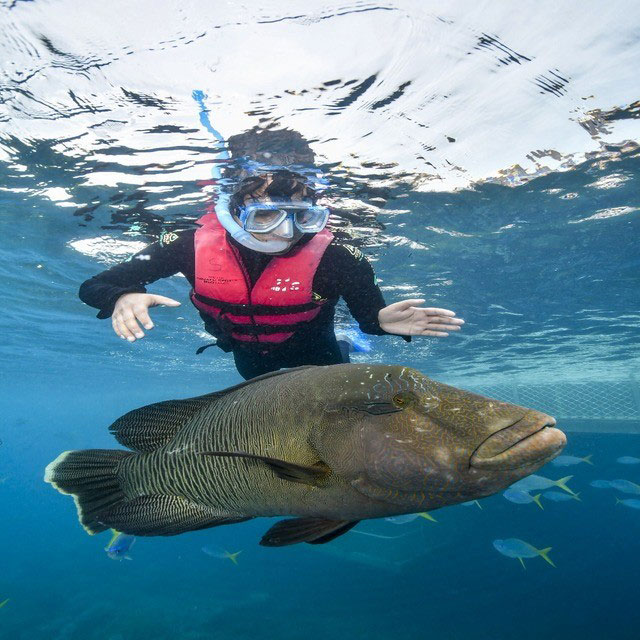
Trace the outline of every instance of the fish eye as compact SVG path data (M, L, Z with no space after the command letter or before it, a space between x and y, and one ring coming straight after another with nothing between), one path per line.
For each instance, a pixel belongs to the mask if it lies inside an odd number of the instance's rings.
M396 408L400 409L407 408L411 406L417 401L417 397L411 392L401 392L394 395L392 399L392 403Z
M392 401L395 406L399 408L406 406L407 402L408 399L404 396L405 395L400 393L393 396Z

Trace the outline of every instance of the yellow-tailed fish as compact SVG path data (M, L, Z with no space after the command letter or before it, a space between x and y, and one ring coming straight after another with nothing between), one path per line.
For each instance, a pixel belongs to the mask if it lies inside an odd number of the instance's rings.
M525 569L524 559L539 556L552 566L555 567L555 565L548 555L552 548L548 547L543 549L538 549L530 544L522 540L513 538L503 540L499 539L493 541L493 545L496 550L507 557L518 559Z
M224 550L218 550L209 546L203 546L202 551L207 555L220 559L229 559L233 564L238 565L237 556L242 553L242 550L232 553L228 551Z

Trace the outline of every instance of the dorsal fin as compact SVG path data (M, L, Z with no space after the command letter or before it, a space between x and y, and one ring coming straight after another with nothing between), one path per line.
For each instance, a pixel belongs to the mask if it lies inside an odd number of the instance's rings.
M219 391L192 398L164 401L148 405L131 411L120 417L108 428L120 444L133 450L141 452L150 452L170 442L181 428L195 415L206 406L229 393L250 385L261 380L309 368L309 365L297 368L268 373Z
M170 442L182 426L188 422L193 416L212 400L206 396L187 399L164 401L148 405L131 411L120 417L108 428L120 444L136 451L143 452L150 452Z

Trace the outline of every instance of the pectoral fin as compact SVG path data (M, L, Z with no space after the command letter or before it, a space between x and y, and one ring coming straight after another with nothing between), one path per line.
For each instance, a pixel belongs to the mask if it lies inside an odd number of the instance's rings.
M305 465L301 465L274 458L241 452L200 452L201 455L242 458L266 464L279 478L290 481L314 486L318 486L324 479L330 475L331 471L327 465L321 462L309 466Z
M360 521L340 521L309 517L283 520L277 523L267 531L260 541L260 545L274 547L285 546L305 542L312 544L324 544L344 534Z

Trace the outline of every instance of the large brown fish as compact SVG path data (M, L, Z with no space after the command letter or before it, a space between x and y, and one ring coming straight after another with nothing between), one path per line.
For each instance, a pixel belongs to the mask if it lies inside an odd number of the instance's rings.
M324 543L346 532L360 520L424 511L491 495L532 472L556 456L567 442L551 417L537 411L491 399L435 382L413 369L401 366L349 364L320 367L306 367L270 374L225 390L194 398L156 403L127 413L109 428L121 444L133 450L85 450L64 452L46 468L45 479L61 492L74 495L80 522L91 535L111 528L133 535L172 535L261 516L294 515L267 531L260 544L274 547L301 542Z

